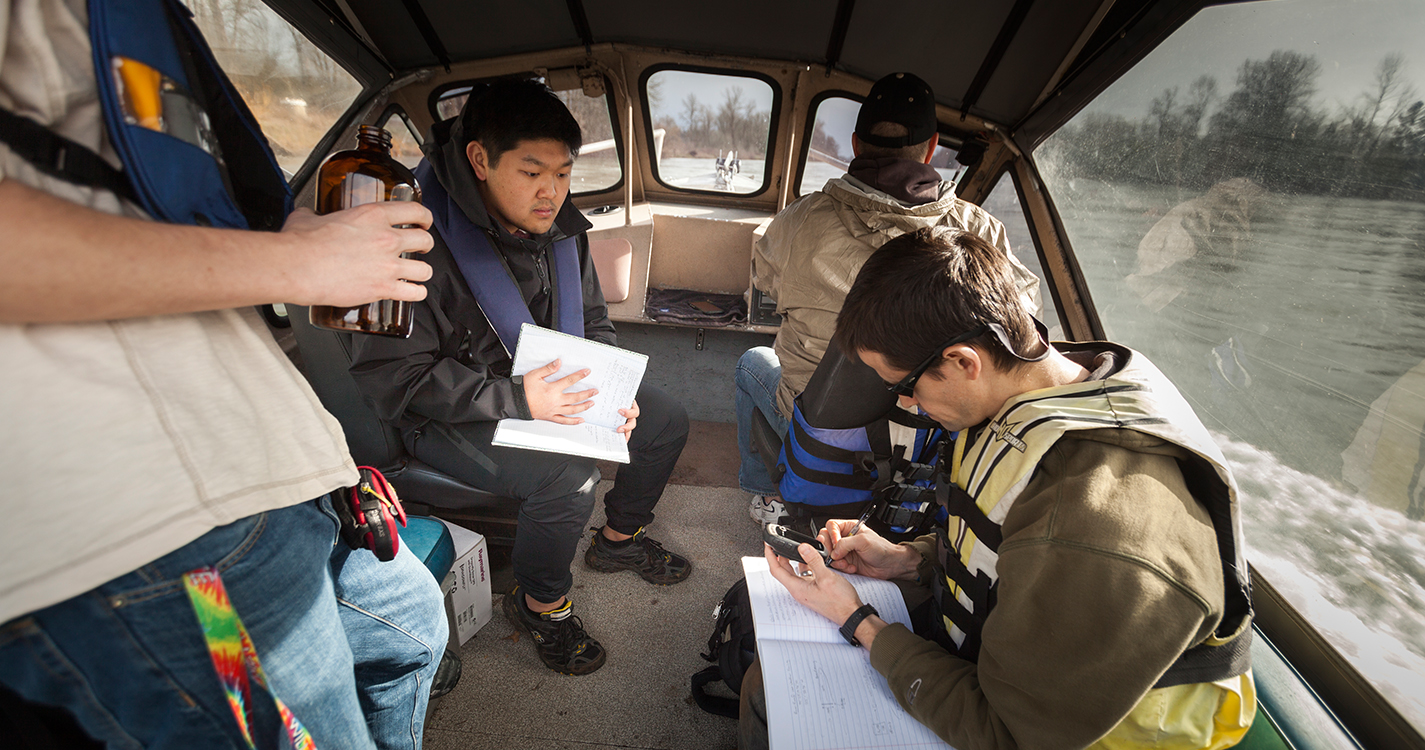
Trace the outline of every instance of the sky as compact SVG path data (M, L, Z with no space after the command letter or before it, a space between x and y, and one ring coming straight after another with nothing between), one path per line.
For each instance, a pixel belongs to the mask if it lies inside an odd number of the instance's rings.
M1314 55L1321 64L1316 101L1331 113L1357 102L1358 95L1372 85L1377 65L1386 54L1397 51L1405 56L1403 78L1417 87L1421 99L1425 94L1425 0L1267 0L1205 9L1085 109L1090 112L1119 114L1136 120L1146 114L1150 101L1164 89L1176 85L1182 93L1201 74L1216 76L1221 98L1234 90L1237 70L1245 59L1263 60L1276 48Z
M699 102L715 111L723 100L724 90L736 87L742 88L745 101L753 103L753 111L771 111L773 96L771 87L759 79L740 76L716 75L685 71L668 70L656 73L650 77L650 84L655 80L662 80L661 101L653 109L652 114L655 121L666 115L676 117L681 125L686 125L682 118L684 100L690 93L696 95Z

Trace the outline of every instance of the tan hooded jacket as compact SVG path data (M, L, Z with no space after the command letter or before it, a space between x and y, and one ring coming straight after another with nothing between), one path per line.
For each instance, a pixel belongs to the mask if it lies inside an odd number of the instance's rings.
M783 416L790 417L794 398L803 390L825 352L839 312L856 274L869 256L890 239L925 227L950 226L974 233L1006 252L1016 270L1023 300L1038 316L1040 310L1039 279L1012 255L1003 224L981 208L955 197L952 182L941 182L938 200L919 205L909 205L848 175L829 181L822 190L803 196L756 230L753 257L753 285L774 297L784 318L774 346L783 368L776 403Z

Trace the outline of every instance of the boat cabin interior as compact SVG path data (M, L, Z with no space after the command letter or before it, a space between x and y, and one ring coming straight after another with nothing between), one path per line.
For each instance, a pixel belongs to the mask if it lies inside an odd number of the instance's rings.
M730 0L715 4L642 0L528 0L502 3L414 0L185 0L225 69L252 108L303 206L314 204L313 174L327 154L352 147L358 125L378 125L391 132L394 156L413 167L431 124L456 115L473 87L504 78L541 78L579 120L585 143L574 168L571 200L591 222L590 241L621 346L650 355L648 378L683 401L695 425L653 528L660 539L694 559L694 577L670 589L576 569L573 597L587 627L611 652L604 670L579 679L550 674L499 615L460 648L463 676L427 720L426 748L537 747L733 748L737 722L703 713L689 698L688 676L701 669L714 606L761 544L738 485L732 378L738 357L751 346L770 346L780 321L776 300L754 285L751 253L763 226L784 207L846 173L856 112L874 81L892 72L912 71L934 88L940 132L932 164L964 200L983 206L1004 223L1015 255L1041 279L1042 318L1056 340L1114 340L1146 352L1182 390L1224 449L1242 487L1255 613L1253 660L1262 711L1243 748L1425 748L1425 583L1421 475L1425 446L1425 115L1410 40L1425 30L1425 10L1406 0L1210 2L1203 0ZM361 401L345 371L350 343L304 324L302 309L269 310L273 330L345 428L357 461L386 467L411 506L481 530L492 542L496 599L511 580L499 551L518 508L416 463Z

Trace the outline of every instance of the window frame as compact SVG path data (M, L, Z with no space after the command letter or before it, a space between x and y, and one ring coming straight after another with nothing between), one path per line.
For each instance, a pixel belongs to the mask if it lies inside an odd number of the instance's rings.
M987 180L988 190L984 193L987 199L1000 185L1000 181L1006 178L1010 179L1019 202L1021 216L1033 244L1043 278L1041 289L1041 297L1043 292L1043 287L1048 287L1057 320L1061 330L1067 333L1071 328L1064 312L1064 304L1059 287L1051 272L1040 231L1036 231L1036 226L1029 208L1028 197L1016 168L1015 160L1011 159L1005 162L997 176ZM1080 286L1080 295L1086 305L1091 308L1093 304L1085 284ZM968 170L961 182L966 182L970 173ZM997 216L995 218L1003 224L1004 220ZM1022 252L1015 247L1017 257ZM979 205L983 208L983 199ZM1096 321L1097 317L1095 309L1094 316Z
M580 192L570 191L569 198L580 198L622 191L628 180L624 141L616 104L615 89L605 74L599 73L605 84L605 96L620 173L620 179L611 185L594 190ZM433 89L427 97L428 109L434 124L443 121L438 108L439 102L454 90L503 81L516 81L542 78L532 70L527 72L458 81L443 84Z
M399 104L393 103L387 106L375 120L375 124L379 127L386 128L386 124L394 117L400 117L408 131L412 134L418 145L424 145L424 136L415 128L408 115Z
M649 169L656 184L661 188L683 194L694 195L732 197L739 200L754 198L765 194L775 186L771 177L776 165L777 133L783 96L779 83L769 75L760 72L678 63L661 63L644 69L638 78L638 90L644 128L644 138L647 148ZM665 182L659 173L655 150L654 129L650 103L646 94L648 82L653 75L669 70L754 79L765 83L770 87L773 96L769 119L769 125L763 184L758 190L746 193L676 187Z

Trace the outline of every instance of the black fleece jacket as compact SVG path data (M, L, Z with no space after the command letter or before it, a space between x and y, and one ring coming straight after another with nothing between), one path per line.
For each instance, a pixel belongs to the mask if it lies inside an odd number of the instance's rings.
M433 420L450 424L513 418L530 419L523 391L510 378L512 362L472 294L441 235L433 229L434 248L420 258L434 267L425 300L414 304L414 331L408 339L366 335L353 336L351 373L367 403L381 419L392 423L405 432ZM502 256L537 324L552 328L552 300L557 299L558 280L553 277L552 243L567 237L576 237L581 274L585 337L613 345L617 342L588 248L585 232L592 226L566 198L549 233L529 239L517 238L489 216L476 187L476 178L464 152L457 118L434 125L424 150L440 182L471 222L485 230Z

